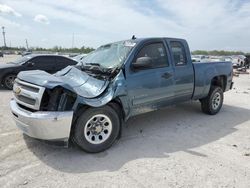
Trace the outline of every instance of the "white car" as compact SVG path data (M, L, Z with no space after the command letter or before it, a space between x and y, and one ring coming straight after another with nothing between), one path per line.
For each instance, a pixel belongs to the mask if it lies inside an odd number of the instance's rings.
M245 64L245 59L246 57L242 55L238 55L240 56L233 56L232 59L232 63L233 67L243 67Z
M206 58L207 60L207 56L203 55L192 55L191 57L193 62L201 62L205 60Z

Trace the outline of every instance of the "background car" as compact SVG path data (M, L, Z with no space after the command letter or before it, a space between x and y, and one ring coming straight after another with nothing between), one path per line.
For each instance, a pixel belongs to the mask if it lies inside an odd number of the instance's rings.
M21 53L22 56L31 55L33 53L30 51L25 51Z
M69 65L76 65L77 63L76 61L66 57L57 55L27 55L19 59L14 62L8 62L10 63L0 65L0 83L7 89L11 89L13 88L13 84L16 77L19 72L29 70L43 70L49 73L54 73L68 66Z
M246 55L245 63L246 67L246 68L250 68L250 55Z
M205 62L209 61L209 56L205 55L192 55L191 58L192 58L192 62Z
M228 61L232 62L233 60L233 58L229 56L225 56L223 57L224 61Z
M191 57L193 62L201 62L204 58L205 60L205 55L192 55Z
M243 67L245 64L245 59L246 57L242 55L236 55L238 56L234 56L233 55L232 60L233 67L238 67L236 68L240 67Z
M81 55L74 56L72 59L79 62L85 57L88 55L86 54L79 54Z

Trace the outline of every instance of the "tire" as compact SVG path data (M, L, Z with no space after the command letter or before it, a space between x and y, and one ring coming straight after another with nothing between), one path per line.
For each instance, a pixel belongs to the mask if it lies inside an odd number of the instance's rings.
M203 99L200 100L201 104L201 108L203 112L210 115L214 115L218 113L220 110L223 104L224 97L223 95L223 91L221 87L216 86L212 86L207 97Z
M9 74L5 76L3 80L3 85L6 89L11 90L13 89L14 79L15 81L16 75L14 74Z
M120 120L118 115L112 107L108 106L96 108L89 108L84 111L80 116L76 122L73 132L73 141L82 149L87 152L91 153L95 153L103 151L109 148L115 141L118 137L120 130Z

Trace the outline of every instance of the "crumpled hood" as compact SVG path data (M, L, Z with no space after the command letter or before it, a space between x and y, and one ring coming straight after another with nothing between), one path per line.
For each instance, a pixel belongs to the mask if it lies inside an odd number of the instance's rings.
M99 80L95 78L90 76L86 73L72 66L69 66L52 75L44 71L39 70L27 71L20 72L17 77L21 80L37 85L45 87L51 89L58 86L61 86L74 92L83 97L88 98L93 98L99 96L107 87L109 83L109 81Z

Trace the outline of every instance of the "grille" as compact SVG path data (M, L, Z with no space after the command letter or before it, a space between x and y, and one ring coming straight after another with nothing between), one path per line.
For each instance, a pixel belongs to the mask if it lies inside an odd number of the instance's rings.
M33 99L23 96L19 95L21 96L17 96L18 100L22 101L30 105L35 105L36 101Z
M17 103L28 108L35 110L39 110L41 101L45 88L43 87L32 84L16 79L13 87L14 97Z

